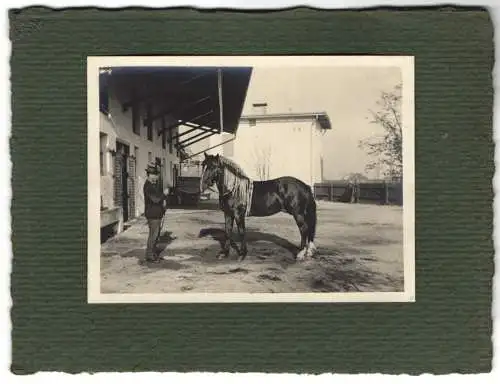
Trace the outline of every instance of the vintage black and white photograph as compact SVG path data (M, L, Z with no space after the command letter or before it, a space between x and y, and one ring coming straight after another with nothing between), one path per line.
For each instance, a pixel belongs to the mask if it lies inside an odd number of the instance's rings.
M90 303L207 302L414 302L414 58L405 56L351 56L139 57L88 57L88 299Z

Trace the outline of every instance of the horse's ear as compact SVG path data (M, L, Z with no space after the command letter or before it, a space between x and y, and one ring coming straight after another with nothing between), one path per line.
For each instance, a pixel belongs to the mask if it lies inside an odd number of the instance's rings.
M204 153L205 159L209 158L208 157L207 153L205 151Z
M220 158L220 157L218 153L215 157L218 162Z

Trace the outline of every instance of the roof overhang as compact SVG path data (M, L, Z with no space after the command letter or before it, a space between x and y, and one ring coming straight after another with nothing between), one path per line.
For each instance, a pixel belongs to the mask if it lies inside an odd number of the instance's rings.
M332 129L330 119L326 112L314 112L312 113L283 113L261 114L247 115L241 116L241 120L247 120L245 121L254 120L293 120L313 120L317 121L322 129L327 130Z
M170 67L112 67L110 71L101 74L107 81L99 81L102 87L110 86L116 91L115 95L125 111L136 104L147 103L153 103L159 111L144 120L147 124L166 115L183 125L190 125L204 128L217 133L227 132L232 134L236 133L245 100L252 71L252 67Z

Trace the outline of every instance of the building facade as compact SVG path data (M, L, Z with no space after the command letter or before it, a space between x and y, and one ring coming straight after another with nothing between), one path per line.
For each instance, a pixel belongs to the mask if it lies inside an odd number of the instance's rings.
M100 133L100 143L101 205L102 209L121 208L123 223L143 214L144 208L143 186L146 179L145 170L149 162L155 162L160 165L161 173L160 180L164 189L173 186L179 162L179 153L172 138L178 133L178 127L158 134L161 128L168 124L168 115L147 125L144 124L144 116L148 113L154 113L155 107L150 104L138 104L125 111L116 98L115 91L112 87L108 87L106 94L101 94Z
M252 67L178 67L168 66L146 67L119 67L101 68L99 76L100 140L100 182L101 204L101 228L112 226L114 231L121 232L122 224L144 213L143 187L147 176L145 172L148 163L154 162L161 168L160 182L164 190L175 186L180 170L181 159L185 159L190 146L206 138L219 135L224 132L235 134L252 71Z

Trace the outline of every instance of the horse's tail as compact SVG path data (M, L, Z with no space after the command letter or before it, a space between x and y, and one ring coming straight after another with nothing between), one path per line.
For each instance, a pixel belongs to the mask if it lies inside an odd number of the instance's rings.
M314 195L311 195L309 200L305 219L308 227L308 239L309 243L314 241L316 229L317 213L316 201L315 200Z

